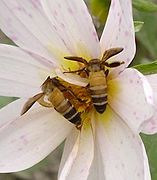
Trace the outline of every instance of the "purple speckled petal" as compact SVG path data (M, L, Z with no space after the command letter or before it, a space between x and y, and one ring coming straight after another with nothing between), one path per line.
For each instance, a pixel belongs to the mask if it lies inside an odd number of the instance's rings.
M68 47L72 49L71 54L68 55L75 55L82 56L87 59L92 58L98 58L100 55L100 51L99 42L93 23L88 11L88 10L83 0L41 0L42 4L45 11L52 24L56 27L57 31L59 34L64 40Z
M61 162L58 178L58 180L86 180L89 174L89 172L92 162L94 155L94 142L93 133L91 127L85 127L83 126L80 133L75 128L72 133L69 134L65 143L65 146Z
M115 74L121 71L130 64L135 54L135 36L133 23L132 10L132 1L130 0L112 0L107 20L101 39L101 49L102 53L107 49L111 48L120 47L124 48L123 52L121 53L115 57L111 58L110 62L111 61L124 61L125 63L119 67L118 67L113 70L112 70Z
M52 66L48 65L50 64L45 62L47 61L45 60L43 65L39 60L39 56L37 60L31 56L27 53L19 48L14 46L5 45L1 44L0 47L0 68L1 66L0 75L0 82L1 86L0 91L0 95L4 96L25 97L29 97L35 94L40 91L40 87L44 80L45 80L52 70Z
M64 41L58 34L56 29L51 23L48 19L43 10L41 6L40 1L36 0L14 0L16 1L8 0L1 0L0 3L0 27L3 32L9 37L19 46L22 48L35 53L54 62L58 63L58 60L61 58L57 55L60 54L65 55L69 54L70 50L66 46Z
M96 125L95 126L96 130L95 141L95 157L93 162L88 180L106 180L104 179L111 180L116 180L114 179L123 180L151 180L147 156L141 139L138 134L134 134L131 130L116 113L110 109L106 109L108 110L102 115L97 116L95 121Z
M148 80L153 90L154 101L155 105L155 111L153 117L152 117L145 122L142 127L142 132L146 134L153 134L157 133L157 75L155 74L151 75L146 76L146 77Z
M1 124L3 121L3 126L0 126L0 172L14 172L26 169L34 165L43 159L59 145L66 137L74 126L65 119L58 113L53 109L49 109L37 106L30 109L25 115L21 116L19 114L24 100L18 100L0 110Z
M141 73L134 69L130 68L129 68L125 70L115 79L109 81L108 86L108 102L109 104L114 110L128 125L132 130L136 132L140 132L141 130L141 124L145 121L152 117L153 113L154 113L153 96L152 90L147 80Z

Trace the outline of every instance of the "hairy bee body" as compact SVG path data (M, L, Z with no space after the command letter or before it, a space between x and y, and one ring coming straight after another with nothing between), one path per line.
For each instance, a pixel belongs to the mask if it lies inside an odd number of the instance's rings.
M73 105L68 98L64 93L65 91L71 95L72 95L68 90L67 88L62 85L58 79L48 77L44 83L42 85L42 92L28 99L28 100L25 104L22 110L21 115L25 114L32 106L35 102L37 102L41 105L45 107L54 107L54 109L67 119L67 120L76 125L76 128L80 129L81 127L81 118L80 114ZM47 100L44 99L46 98ZM75 98L74 96L73 98Z
M107 60L123 51L123 48L112 48L105 51L101 59L92 59L88 61L85 59L81 57L74 56L70 56L64 57L65 59L79 62L84 64L84 66L83 68L78 70L79 71L71 71L70 73L78 72L80 75L81 76L82 71L83 73L85 72L88 78L89 82L88 86L86 87L89 89L92 101L95 108L97 112L102 113L105 111L107 104L107 86L106 79L108 75L109 71L110 70L105 68L114 68L119 66L122 64L124 64L124 61L114 61L110 63L107 62Z
M106 78L104 72L104 71L100 70L102 71L96 72L90 72L89 75L89 87L90 93L92 100L94 106L97 112L102 113L105 111L107 103L107 89Z
M49 94L48 99L52 104L57 112L58 112L66 118L67 120L76 125L79 125L81 122L81 118L79 112L77 112L75 108L68 99L64 96L63 92L60 91L59 88L55 87L51 93Z

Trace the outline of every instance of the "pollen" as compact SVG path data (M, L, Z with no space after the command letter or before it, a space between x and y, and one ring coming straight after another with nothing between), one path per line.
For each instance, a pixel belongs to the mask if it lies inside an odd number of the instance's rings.
M93 108L92 101L89 91L87 87L83 87L69 83L59 78L58 78L61 84L65 87L66 87L66 91L64 92L63 92L65 97L72 103L77 110L78 112L82 113L86 113L88 112Z

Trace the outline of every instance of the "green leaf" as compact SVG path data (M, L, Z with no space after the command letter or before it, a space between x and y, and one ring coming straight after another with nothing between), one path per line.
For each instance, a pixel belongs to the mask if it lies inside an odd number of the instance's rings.
M157 30L157 18L156 14L152 13L146 13L139 11L134 11L135 13L135 18L138 19L139 19L144 22L144 25L140 33L137 33L136 35L139 51L138 50L138 54L140 50L141 54L143 54L143 59L147 59L147 60L151 59L155 59L157 56L157 42L156 38ZM145 50L143 50L141 51L142 48L138 45L141 44Z
M149 1L150 0L133 0L133 4L134 8L135 8L140 11L150 12L154 12L157 11L157 4L154 3Z
M157 147L156 149L157 145L157 134L151 135L146 135L141 133L141 136L144 142L145 147L147 152L149 162L150 168L152 179L152 180L156 180L157 178Z
M8 44L15 45L11 39L9 39L0 29L0 43Z
M90 0L89 3L89 7L93 15L98 18L98 19L100 23L104 23L107 17L109 7L110 3L110 0Z
M142 64L134 66L132 67L138 70L143 74L146 75L157 74L157 61L154 61L154 62L146 64Z
M140 21L134 21L134 24L135 32L139 32L143 26L144 24L144 22Z
M0 96L0 108L1 108L8 104L17 99L17 98L12 97L8 97Z

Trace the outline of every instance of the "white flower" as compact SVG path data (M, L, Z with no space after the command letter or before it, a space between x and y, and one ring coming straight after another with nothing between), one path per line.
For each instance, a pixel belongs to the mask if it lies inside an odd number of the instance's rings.
M58 179L63 180L86 180L116 180L149 180L150 176L147 158L143 144L139 135L143 123L151 117L153 112L152 93L151 89L145 77L135 69L129 68L125 69L133 59L135 52L135 41L132 15L131 0L112 0L108 17L100 42L100 44L91 19L83 0L18 0L14 1L10 0L0 0L0 26L3 32L15 42L19 47L0 44L0 82L1 86L0 91L0 95L21 97L22 98L12 103L0 110L0 172L10 172L19 171L30 167L42 160L62 142L66 138L65 146L59 172ZM77 130L74 125L70 123L62 116L52 108L46 108L37 104L30 109L25 115L20 116L21 109L28 98L40 92L40 86L48 76L53 76L54 69L70 68L75 67L78 63L64 60L64 56L77 56L82 57L88 60L95 58L101 58L105 50L113 47L120 47L125 48L121 53L110 59L110 62L115 61L124 61L124 64L111 70L107 79L108 91L108 106L105 112L101 115L92 110L87 115L89 122L84 123L81 131ZM86 85L83 81L76 80L73 74L64 76L57 69L57 73L69 82L80 85Z
M152 117L145 122L143 124L141 127L141 131L146 134L153 134L157 133L157 92L156 94L157 90L157 75L155 74L151 74L153 75L147 75L146 77L148 80L153 90L154 94L155 111L155 112Z

